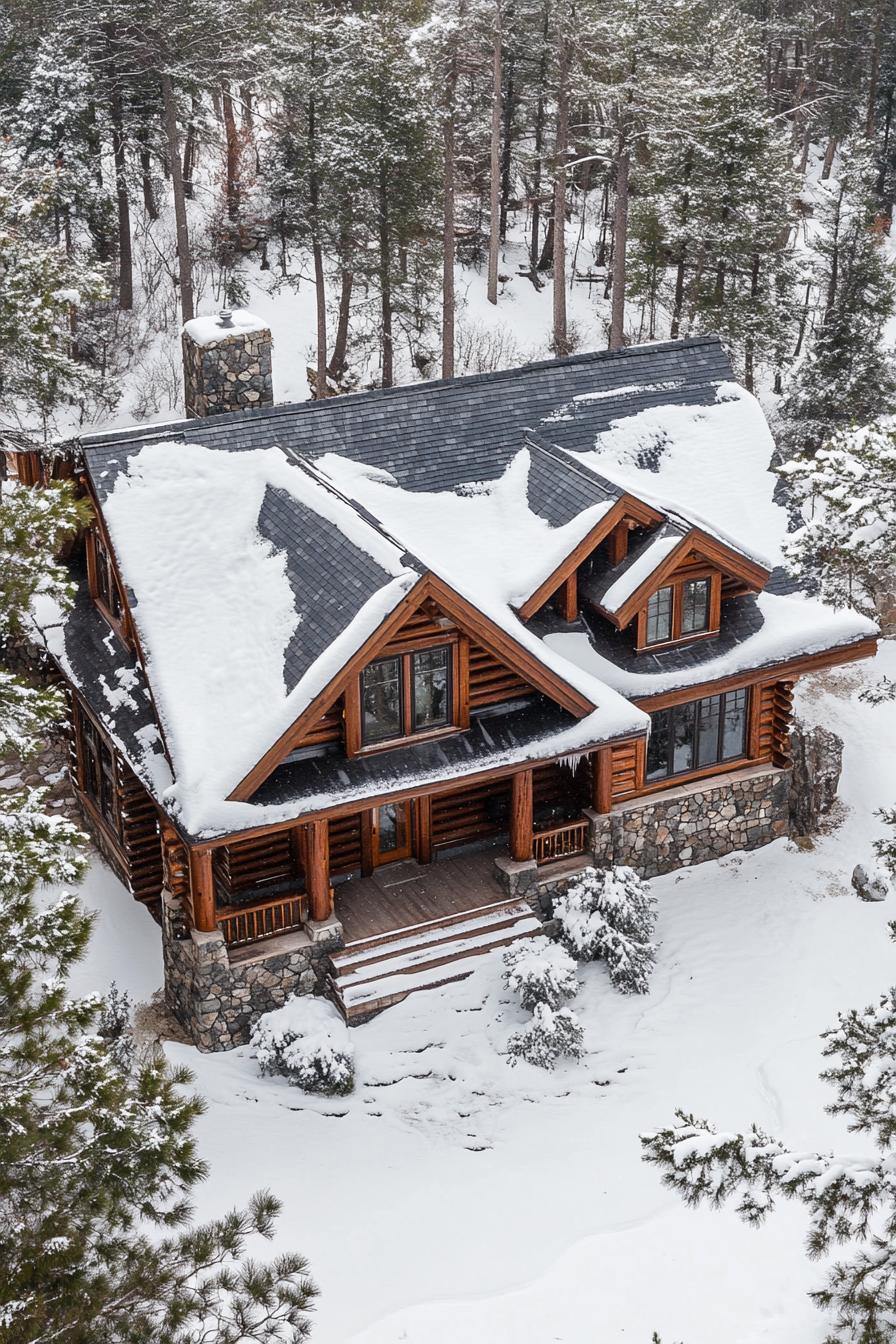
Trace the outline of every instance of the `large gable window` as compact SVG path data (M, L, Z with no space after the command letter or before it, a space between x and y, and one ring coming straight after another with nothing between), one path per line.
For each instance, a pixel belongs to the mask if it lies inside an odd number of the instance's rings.
M648 783L741 758L746 754L746 735L748 711L748 690L740 689L664 709L651 714L651 729L647 750L646 779Z
M452 645L444 644L433 648L412 651L376 660L364 669L361 680L362 745L372 746L396 739L449 727L453 721L452 708L453 681L452 670Z
M672 636L673 589L667 586L660 589L649 598L647 609L646 640L649 644L668 641Z
M685 582L682 586L681 634L698 633L708 630L709 620L710 586L709 579L704 578Z

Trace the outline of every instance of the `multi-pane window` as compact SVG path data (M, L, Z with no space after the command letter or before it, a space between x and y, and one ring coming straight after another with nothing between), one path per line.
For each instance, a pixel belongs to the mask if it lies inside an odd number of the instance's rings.
M704 632L708 628L709 615L710 584L708 578L686 581L682 587L681 610L681 634Z
M83 773L83 788L105 821L118 833L120 822L113 755L110 747L92 721L79 711L78 717Z
M748 703L748 691L741 689L660 710L651 715L651 730L647 748L646 780L650 782L742 757L745 753Z
M372 662L363 672L361 688L363 744L369 745L449 726L452 720L452 653L448 644L434 648L406 653Z
M647 643L656 643L670 640L672 631L673 591L671 587L662 587L649 598L647 609L646 638Z
M116 621L121 620L123 612L120 594L109 554L102 537L98 531L94 531L93 537L96 581L96 597Z

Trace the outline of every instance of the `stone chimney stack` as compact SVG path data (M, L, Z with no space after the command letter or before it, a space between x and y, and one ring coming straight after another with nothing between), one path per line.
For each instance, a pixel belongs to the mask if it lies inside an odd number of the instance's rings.
M272 365L272 335L264 322L246 310L236 309L198 317L186 323L182 333L186 416L205 417L273 404Z

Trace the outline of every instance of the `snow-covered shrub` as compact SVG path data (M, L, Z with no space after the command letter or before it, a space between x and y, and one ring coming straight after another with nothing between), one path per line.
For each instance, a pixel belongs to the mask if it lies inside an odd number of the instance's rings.
M656 946L652 941L656 920L656 902L647 885L630 867L621 866L606 870L587 869L554 903L554 915L560 921L562 943L577 960L605 960L613 986L624 993L646 993L656 958Z
M348 1030L335 1007L324 999L297 995L280 1008L263 1015L254 1026L250 1039L263 1074L281 1074L293 1085L306 1091L326 1095L344 1095L352 1091L354 1083L353 1049L350 1043Z
M521 1059L540 1068L552 1069L561 1057L580 1058L584 1052L582 1027L575 1013L567 1007L554 1010L545 1003L537 1003L532 1020L524 1027L509 1038L507 1047L510 1064L514 1065Z
M506 986L519 995L521 1006L531 1012L538 1004L545 1004L552 1009L558 1009L566 999L574 997L578 990L575 962L566 950L557 943L540 938L521 941L510 946L504 953L503 979Z

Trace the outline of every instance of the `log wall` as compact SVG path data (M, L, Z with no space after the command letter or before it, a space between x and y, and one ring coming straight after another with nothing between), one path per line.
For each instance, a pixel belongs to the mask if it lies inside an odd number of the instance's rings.
M432 798L432 847L437 850L502 834L507 832L511 788L510 779L468 785L454 793Z

